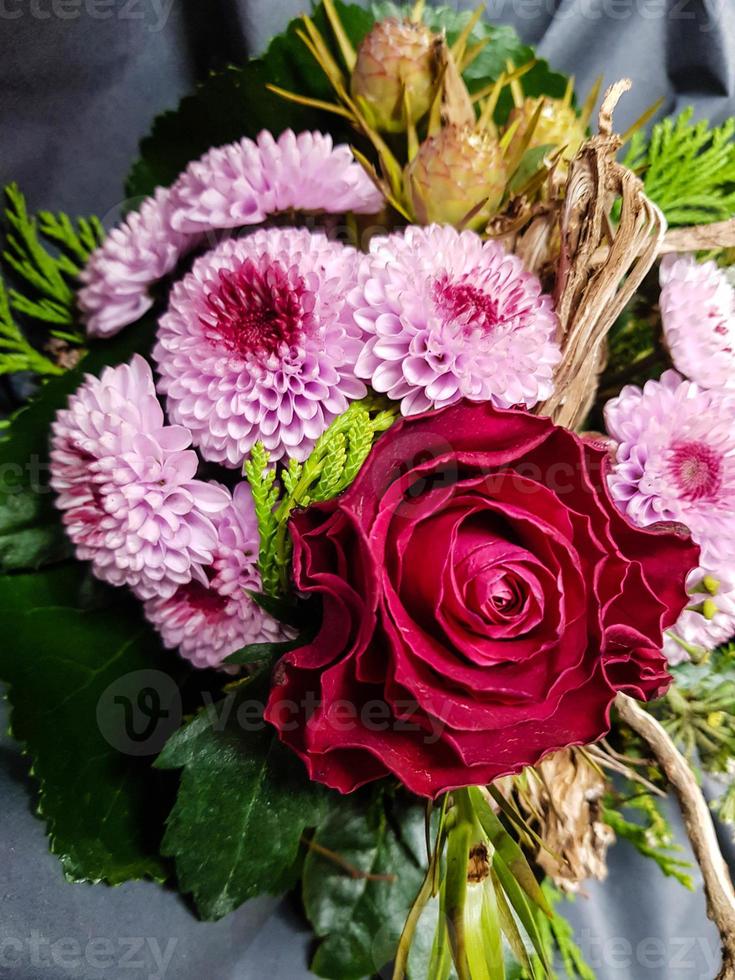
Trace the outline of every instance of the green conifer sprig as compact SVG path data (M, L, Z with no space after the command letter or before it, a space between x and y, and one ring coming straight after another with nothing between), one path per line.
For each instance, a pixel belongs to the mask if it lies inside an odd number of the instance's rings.
M34 348L27 340L12 316L8 294L4 283L0 277L0 375L24 371L30 371L43 376L51 376L63 373L63 369Z
M693 110L690 106L677 117L666 118L654 125L649 139L640 131L632 138L624 163L641 175L647 195L662 209L670 226L704 224L731 218L735 211L735 118L729 118L721 126L711 127L707 120L691 123Z
M271 466L267 452L261 443L256 444L244 466L244 474L252 489L260 538L259 563L263 594L270 596L283 596L287 593L291 551L288 523L294 509L307 506L311 503L332 499L351 484L370 451L376 436L391 426L395 419L398 409L377 398L369 398L352 404L320 437L308 459L302 463L292 460L278 472L275 466Z
M609 799L603 804L602 818L620 838L625 838L644 856L653 860L666 876L674 878L690 891L694 891L694 883L688 872L691 868L691 863L680 857L681 849L675 842L671 828L653 796L643 791L622 803L616 799ZM623 815L622 809L632 810L642 817L642 821L631 820Z
M537 916L539 930L544 944L548 952L548 961L553 962L557 954L566 975L571 980L595 980L595 973L585 960L581 950L575 941L573 928L568 921L556 908L565 896L570 899L574 897L565 895L549 879L545 879L541 887L548 902L554 913L552 917L541 915ZM537 958L533 957L533 961L535 969L534 976L539 977L545 975ZM530 972L522 971L523 980L530 980ZM557 980L559 974L552 970L550 976L551 980Z
M78 345L84 341L84 333L76 327L77 319L75 295L76 280L91 253L102 241L105 232L96 217L71 219L65 214L42 211L36 216L29 215L25 198L15 183L5 187L6 206L4 212L6 230L3 262L9 272L23 285L23 289L7 289L0 281L0 375L27 370L43 376L63 373L63 369L42 354L26 336L21 326L43 324L44 333L67 343ZM28 320L27 324L15 322L13 312Z

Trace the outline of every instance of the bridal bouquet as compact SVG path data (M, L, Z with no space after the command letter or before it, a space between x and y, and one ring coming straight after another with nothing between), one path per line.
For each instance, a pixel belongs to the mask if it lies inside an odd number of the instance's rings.
M47 212L31 215L17 186L7 187L5 285L0 290L0 368L26 403L5 424L0 443L0 676L7 684L14 732L30 758L51 845L70 881L172 880L206 919L222 917L253 896L298 889L317 940L311 970L324 978L473 978L593 976L557 905L606 871L606 849L622 836L686 886L694 885L657 802L671 788L678 798L723 946L722 977L735 977L735 899L697 776L703 770L718 775L720 819L735 822L735 276L735 121L714 128L687 113L644 130L657 105L621 137L612 116L628 80L583 98L507 29L447 8L352 7L330 0L276 37L263 57L213 76L155 125L128 180L128 199L116 226Z

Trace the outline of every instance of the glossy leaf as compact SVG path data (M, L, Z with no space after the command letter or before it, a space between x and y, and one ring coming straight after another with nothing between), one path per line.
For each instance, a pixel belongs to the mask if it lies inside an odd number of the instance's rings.
M167 673L162 672L172 655L162 651L152 631L142 620L138 605L124 593L110 592L101 608L87 608L85 567L69 564L41 573L0 577L0 629L5 640L0 655L0 678L10 685L11 732L24 746L40 789L38 813L46 821L52 852L58 856L69 880L105 881L112 884L139 877L166 878L167 870L158 856L168 780L150 769L150 752L160 748L155 739L175 718L178 689ZM136 713L139 696L147 696L145 716ZM156 730L147 731L149 721Z
M294 869L303 833L320 822L327 794L319 785L309 782L301 761L278 741L273 730L262 721L262 692L245 687L238 688L223 701L203 711L171 738L156 762L157 768L183 768L177 800L169 816L162 851L175 860L180 889L192 894L201 918L213 920L228 914L248 899L262 893L278 894L295 883Z
M380 795L372 800L359 793L340 800L316 831L312 847L305 860L303 874L303 894L305 910L317 936L322 940L310 968L319 976L339 980L355 980L372 975L392 959L407 915L425 874L424 807L413 802L392 799L387 810ZM340 864L326 856L323 849L339 857L358 873L355 877Z

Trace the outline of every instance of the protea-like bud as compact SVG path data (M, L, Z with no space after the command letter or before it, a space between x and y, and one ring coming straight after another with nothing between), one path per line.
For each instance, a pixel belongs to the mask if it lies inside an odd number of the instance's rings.
M522 141L540 105L540 113L528 144L529 148L544 146L564 147L562 158L567 161L572 161L586 137L585 125L568 101L547 97L526 98L521 105L516 107L511 111L508 121L509 127L518 119L518 126L511 142L510 155L513 156L514 148Z
M425 25L405 20L389 18L375 24L359 47L351 82L352 97L359 101L369 123L378 129L389 132L399 132L405 128L404 90L411 121L416 122L429 110L433 96L435 80L433 49L435 37Z
M490 131L450 125L443 128L424 142L406 170L406 181L416 220L425 224L435 222L476 229L484 226L497 209L503 197L508 177L507 169L499 143Z

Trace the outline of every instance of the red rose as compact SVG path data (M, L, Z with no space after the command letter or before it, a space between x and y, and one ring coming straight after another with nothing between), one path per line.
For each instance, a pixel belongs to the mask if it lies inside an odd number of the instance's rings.
M344 792L392 772L413 792L428 796L517 772L552 750L596 740L608 730L610 705L618 690L646 700L662 694L670 680L661 650L662 631L674 623L687 602L684 579L698 561L698 548L676 527L641 530L628 523L611 502L604 479L605 452L546 420L524 412L466 403L399 422L378 441L353 486L340 497L297 514L293 521L295 587L323 600L323 622L312 643L288 653L278 665L265 716L305 762L312 778Z

